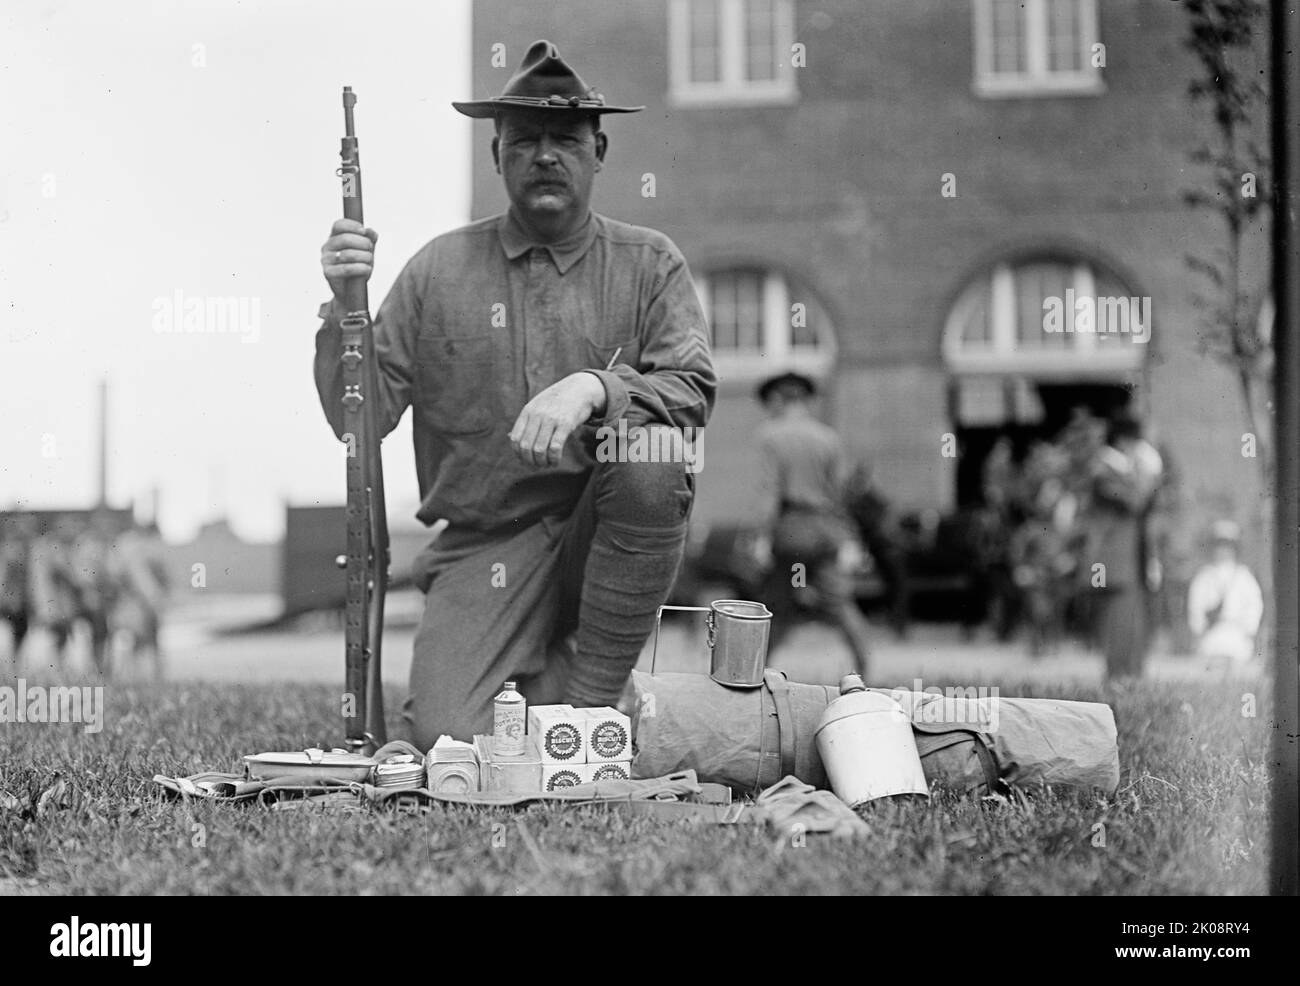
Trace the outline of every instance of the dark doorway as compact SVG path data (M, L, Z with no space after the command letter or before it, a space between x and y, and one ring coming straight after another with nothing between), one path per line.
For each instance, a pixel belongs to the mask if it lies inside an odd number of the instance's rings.
M1132 403L1132 388L1123 384L1087 383L1037 383L1035 387L1043 412L1041 419L1031 424L1009 420L1005 424L969 427L958 426L955 432L958 448L957 481L957 504L959 509L980 506L984 503L983 482L984 464L995 443L1005 437L1011 440L1013 461L1019 464L1034 441L1052 439L1070 420L1075 407L1085 407L1096 416L1108 418Z

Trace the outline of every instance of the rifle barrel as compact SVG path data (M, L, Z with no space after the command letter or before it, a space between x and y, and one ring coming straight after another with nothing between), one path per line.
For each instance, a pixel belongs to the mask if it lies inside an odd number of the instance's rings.
M342 98L344 111L345 125L345 135L350 138L355 138L355 130L353 114L353 108L356 103L356 98L351 86L344 86Z
M345 691L354 697L355 706L346 723L348 746L368 754L386 742L381 670L384 603L387 585L389 556L377 403L379 390L366 279L351 276L344 287L345 315L340 323L343 344L344 426L354 445L347 462L347 587L345 631ZM355 134L353 111L356 98L350 87L343 87L345 131L340 150L344 218L364 223L358 141Z

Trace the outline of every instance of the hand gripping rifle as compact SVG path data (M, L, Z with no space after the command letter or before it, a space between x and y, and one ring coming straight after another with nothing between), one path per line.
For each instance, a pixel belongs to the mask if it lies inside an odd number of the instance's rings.
M344 440L348 446L347 461L346 554L341 561L346 572L345 635L345 697L343 705L348 750L369 755L386 742L381 673L381 647L389 564L389 548L378 419L377 371L366 279L352 276L345 285L346 315L341 319ZM364 224L358 143L354 130L353 109L356 99L351 87L343 87L345 130L340 149L343 216Z

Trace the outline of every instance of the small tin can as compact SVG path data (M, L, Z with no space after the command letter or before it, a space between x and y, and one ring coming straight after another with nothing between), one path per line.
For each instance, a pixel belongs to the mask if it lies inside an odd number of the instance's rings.
M518 692L515 681L506 681L502 691L494 698L494 717L492 747L494 754L502 756L521 756L525 750L526 699Z

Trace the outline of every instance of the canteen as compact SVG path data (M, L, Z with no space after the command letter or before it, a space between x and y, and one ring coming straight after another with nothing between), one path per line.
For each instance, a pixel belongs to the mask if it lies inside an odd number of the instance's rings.
M841 679L839 696L826 707L814 735L817 748L834 794L852 807L883 797L908 794L928 795L929 791L909 718L898 703L884 693L867 690L858 674L850 674Z

